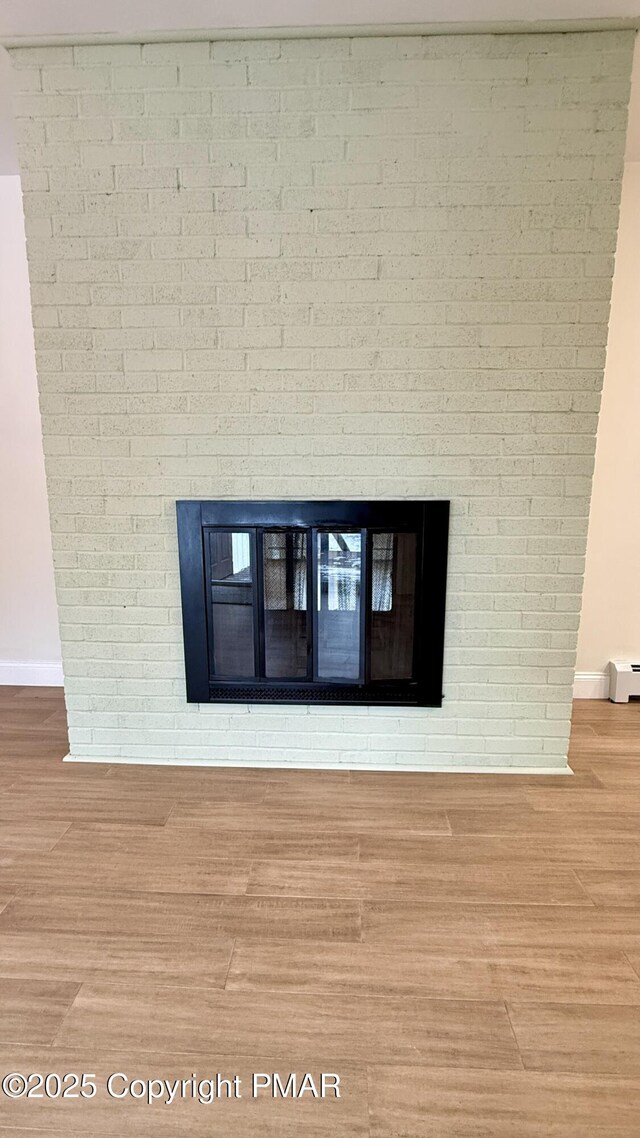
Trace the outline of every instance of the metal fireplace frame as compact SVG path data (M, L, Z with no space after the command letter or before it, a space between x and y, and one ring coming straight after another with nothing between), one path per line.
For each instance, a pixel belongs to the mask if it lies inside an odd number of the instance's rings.
M373 501L177 501L178 530L187 702L264 702L378 705L441 706L449 517L450 502L441 500ZM262 554L261 531L307 531L307 640L309 660L307 679L287 680L265 678L221 679L212 674L210 602L207 567L207 534L214 529L255 531L253 547L255 554L253 608L257 658L264 661L264 608L261 602ZM360 652L362 673L358 681L314 679L317 611L317 552L316 531L360 531L363 536L362 586ZM372 681L369 675L371 596L371 544L367 535L375 531L416 534L416 583L414 601L414 653L411 679Z

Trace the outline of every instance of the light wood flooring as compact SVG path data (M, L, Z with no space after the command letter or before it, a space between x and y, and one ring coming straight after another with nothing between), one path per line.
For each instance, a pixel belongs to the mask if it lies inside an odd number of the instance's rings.
M66 746L64 705L59 689L0 688L0 1076L12 1071L97 1074L99 1094L91 1101L0 1098L0 1137L145 1138L322 1138L637 1138L640 1133L640 704L576 703L571 750L575 778L75 765L60 762ZM186 1099L170 1106L107 1098L103 1080L117 1070L139 1078L241 1077L243 1098L206 1105ZM343 1083L341 1100L249 1098L253 1072L338 1072Z

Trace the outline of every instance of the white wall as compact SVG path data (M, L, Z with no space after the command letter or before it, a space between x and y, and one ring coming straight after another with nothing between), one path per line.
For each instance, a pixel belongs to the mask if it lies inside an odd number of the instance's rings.
M0 48L0 684L56 684L62 682L58 628L53 579L53 570L31 316L20 178L17 173L9 110L6 54Z
M628 138L612 299L606 366L598 434L577 662L576 695L587 697L607 696L608 687L604 671L609 660L620 656L640 660L640 184L640 52L636 46L633 75Z

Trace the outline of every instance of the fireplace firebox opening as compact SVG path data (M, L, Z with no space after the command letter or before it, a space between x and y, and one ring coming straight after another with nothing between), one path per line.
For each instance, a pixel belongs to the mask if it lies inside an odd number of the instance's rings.
M188 702L283 702L441 706L449 509L448 501L314 501L225 501L178 501L177 512L187 695Z

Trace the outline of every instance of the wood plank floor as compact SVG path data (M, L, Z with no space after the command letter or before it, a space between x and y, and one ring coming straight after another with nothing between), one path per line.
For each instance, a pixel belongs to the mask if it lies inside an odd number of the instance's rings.
M322 1138L637 1138L640 1133L640 704L576 703L570 756L575 778L63 765L66 742L63 700L59 689L0 688L0 1072L94 1072L100 1089L92 1100L0 1099L0 1138L119 1136L123 1138ZM106 1096L106 1077L117 1070L137 1078L241 1077L243 1098L203 1104L188 1097L168 1106ZM340 1100L249 1098L253 1072L340 1073Z

